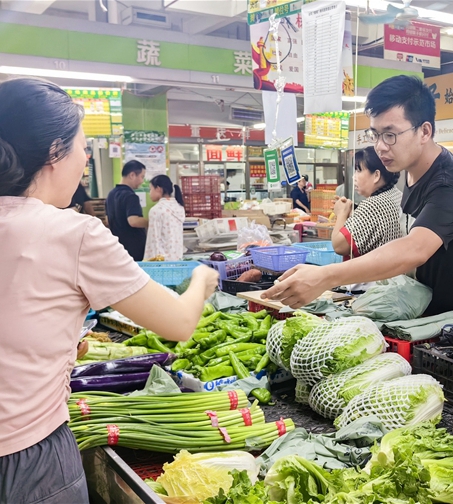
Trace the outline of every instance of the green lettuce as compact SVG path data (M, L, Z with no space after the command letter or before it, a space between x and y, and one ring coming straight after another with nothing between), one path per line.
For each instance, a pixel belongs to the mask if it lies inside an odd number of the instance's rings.
M319 317L303 311L298 311L294 313L298 316L288 318L282 330L282 337L280 358L286 369L290 369L290 360L292 351L297 341L303 338L316 327L321 324L325 323L325 321Z

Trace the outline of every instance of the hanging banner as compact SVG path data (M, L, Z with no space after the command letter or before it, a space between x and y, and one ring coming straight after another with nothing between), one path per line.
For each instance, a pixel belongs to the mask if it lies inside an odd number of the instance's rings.
M291 137L283 143L287 146L281 149L281 155L282 163L284 168L287 181L290 185L297 181L301 178L293 144Z
M248 24L251 25L265 21L267 21L271 15L275 13L277 17L287 16L295 11L299 11L304 0L248 0ZM312 1L314 0L307 0Z
M345 2L329 1L323 1L304 5L302 9L303 36L303 60L304 108L306 113L319 113L333 111L338 111L342 109L342 94L343 80L342 55L345 27Z
M440 69L441 58L440 41L441 36L440 31L441 27L415 21L411 21L409 25L404 28L401 28L394 25L384 25L384 59L409 62L419 63L424 67Z
M267 183L280 183L279 157L277 149L264 149L264 157L266 173Z
M354 96L355 90L353 67L352 40L352 29L351 16L350 12L346 12L345 19L345 24L342 53L342 67L343 75L342 94L345 96Z

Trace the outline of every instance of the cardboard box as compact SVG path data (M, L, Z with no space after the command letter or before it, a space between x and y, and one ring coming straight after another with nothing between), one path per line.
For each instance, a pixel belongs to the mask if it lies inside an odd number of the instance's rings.
M269 217L264 214L262 210L222 210L222 217L226 218L231 217L244 217L248 218L250 222L253 221L257 224L265 225L268 228L270 228L270 222Z

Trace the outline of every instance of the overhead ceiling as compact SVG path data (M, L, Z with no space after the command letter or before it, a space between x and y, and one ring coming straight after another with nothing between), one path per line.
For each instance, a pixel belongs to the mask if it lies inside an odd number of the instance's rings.
M122 10L133 7L166 13L170 21L170 30L191 35L206 35L246 41L250 39L246 18L247 0L1 0L0 8L50 16L58 16L93 21L119 23ZM252 89L248 92L226 91L213 88L190 88L181 83L175 86L140 84L128 85L129 89L136 94L146 96L167 93L169 108L169 123L174 124L214 125L223 126L237 124L229 118L229 110L232 105L247 107L262 110L261 93ZM411 7L435 10L453 15L453 0L412 0ZM376 57L382 57L382 44L362 53ZM298 115L303 114L303 98L297 97ZM453 59L453 52L442 54L443 62L447 63ZM366 0L351 0L351 5L366 5ZM354 108L354 103L344 103L345 111ZM370 0L370 6L377 1L382 5L386 5L387 0ZM109 83L95 83L91 82L85 84L109 87ZM57 83L64 85L70 85L75 83L61 79ZM402 1L396 0L392 4L402 6ZM353 19L356 15L356 9L352 9ZM376 26L368 28L374 33ZM85 85L81 81L76 85Z

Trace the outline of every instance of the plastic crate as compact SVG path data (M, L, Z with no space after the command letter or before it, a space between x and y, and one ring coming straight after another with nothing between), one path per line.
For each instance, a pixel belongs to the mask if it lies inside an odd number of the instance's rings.
M270 279L264 278L259 282L239 282L235 280L222 280L222 291L230 294L235 295L239 292L245 292L262 290L266 290L272 287L274 284L273 280L269 278Z
M220 193L220 177L216 175L217 176L187 176L181 177L181 187L183 195L185 196L193 194L211 194Z
M334 227L333 225L324 225L318 224L315 228L318 238L330 240Z
M336 195L335 190L319 190L317 189L310 192L310 207L312 212L320 211L325 212L329 210L332 211L333 207L333 201Z
M269 203L261 203L260 207L265 215L282 215L290 212L292 208L292 203L284 202L273 202Z
M191 195L186 195L184 199L186 215L193 217L198 217L210 219L221 218L222 211L221 198L220 194L189 194Z
M336 254L330 241L318 241L320 242L300 243L296 243L292 246L298 247L302 247L310 250L310 254L306 257L306 262L309 263L322 266L334 263L338 263L342 262L343 258L341 255Z
M444 393L450 400L453 400L453 360L445 355L442 354L440 350L436 350L432 348L426 348L425 346L416 344L413 349L413 360L412 365L414 374L427 374L432 376L442 384Z
M414 346L426 343L433 343L438 341L440 339L437 337L433 338L424 340L420 340L415 342L402 340L385 336L385 340L389 346L386 351L398 353L410 363L412 362L414 350Z
M255 302L249 301L248 304L248 311L253 312L258 312L263 310L263 309L267 310L270 315L277 320L284 320L288 318L293 316L293 312L281 313L276 309L270 309L270 308Z
M155 281L166 286L176 286L183 282L186 279L191 277L193 270L201 264L196 261L176 261L148 262L145 261L136 263Z
M237 218L226 218L214 219L202 224L195 228L195 231L199 239L202 240L212 237L224 234L232 233L236 233L238 230L248 226L248 218L244 217Z
M269 247L259 247L250 249L254 264L259 267L274 271L285 271L296 265L305 263L307 257L310 251L301 247L297 249L289 246L273 246Z
M220 287L223 291L223 280L234 280L240 276L243 273L251 269L253 262L252 258L249 256L245 256L225 261L217 261L205 260L201 259L200 262L218 271L220 278Z

